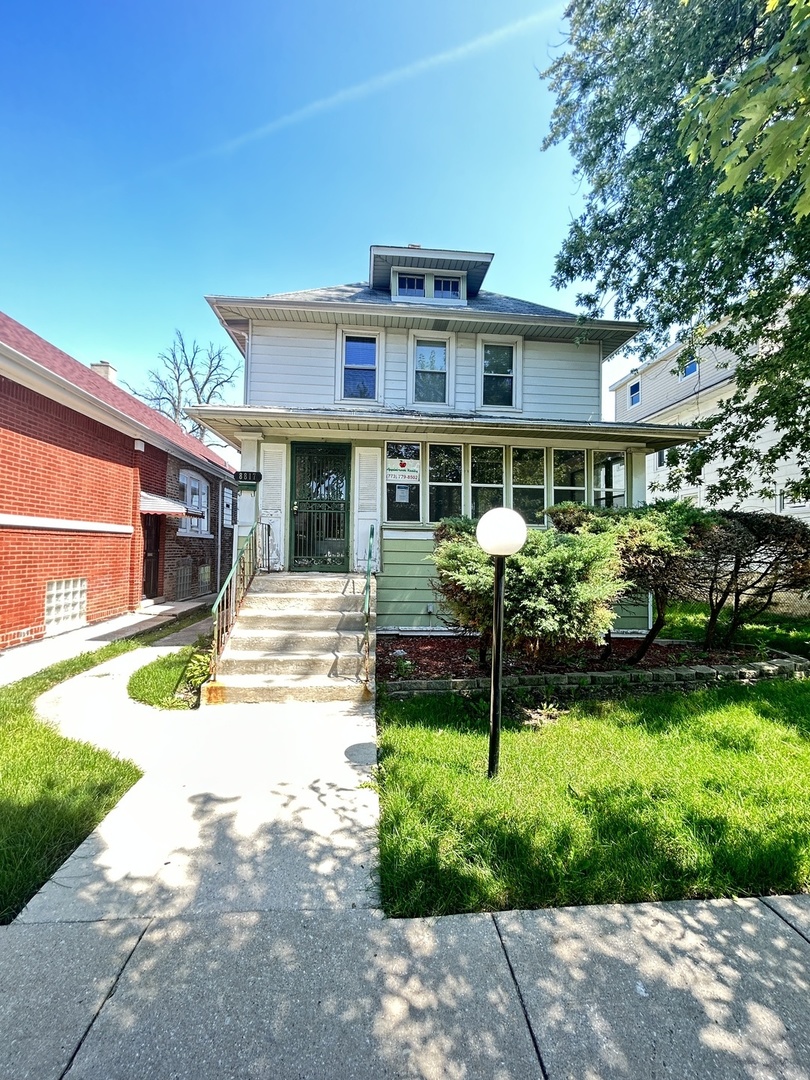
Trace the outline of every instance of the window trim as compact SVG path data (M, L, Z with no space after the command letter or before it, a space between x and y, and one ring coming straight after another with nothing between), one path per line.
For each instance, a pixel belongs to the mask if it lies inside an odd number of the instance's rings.
M408 405L422 411L447 411L453 409L455 402L455 383L456 335L452 332L419 331L410 329L408 337L407 382L406 400ZM433 340L445 342L446 348L446 398L444 402L422 402L416 400L415 391L416 365L416 344L418 340Z
M588 476L590 480L591 488L590 494L591 498L591 505L596 506L597 491L606 497L609 492L614 498L617 492L621 493L622 502L621 506L626 507L628 503L629 492L628 487L629 474L628 463L628 450L613 450L600 447L591 447L586 449L586 461L588 465ZM595 454L600 453L615 455L621 455L623 459L624 482L622 488L612 487L597 487L595 473L596 467Z
M181 468L178 473L178 485L183 485L185 476L185 486L188 493L189 479L197 480L200 484L200 501L203 502L203 486L206 493L204 503L204 515L200 517L183 516L176 535L203 538L212 538L211 525L211 483L204 475L190 468ZM195 509L187 496L184 502L185 506L190 509ZM193 528L191 523L200 521L200 528Z
M467 306L467 276L466 271L452 271L430 270L414 267L395 266L391 268L390 287L391 302L450 307ZM404 277L424 277L424 285L425 293L424 297L399 295L399 277L400 273ZM435 278L459 278L459 298L434 297L434 284Z
M365 328L361 326L341 325L337 327L336 342L335 403L340 404L350 404L354 407L377 407L383 402L385 342L384 330L380 328ZM376 338L375 398L343 397L345 344L348 337Z
M628 387L628 408L633 408L639 406L641 403L641 380L639 379L627 385ZM633 390L634 386L636 389L636 401L633 400L634 395Z
M523 412L523 338L519 336L492 334L481 334L476 336L476 410L491 412L498 414L514 414ZM485 405L483 401L484 379L483 367L485 346L489 344L502 345L511 345L513 349L513 396L512 405L506 406Z

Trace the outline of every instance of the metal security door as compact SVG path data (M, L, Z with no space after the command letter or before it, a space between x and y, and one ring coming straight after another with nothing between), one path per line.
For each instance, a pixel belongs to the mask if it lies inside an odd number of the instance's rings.
M144 541L143 596L150 599L157 597L159 592L159 564L160 542L160 515L146 514L142 518L142 522Z
M291 566L292 570L345 572L349 571L349 554L348 531L350 447L346 445L292 444L292 555Z

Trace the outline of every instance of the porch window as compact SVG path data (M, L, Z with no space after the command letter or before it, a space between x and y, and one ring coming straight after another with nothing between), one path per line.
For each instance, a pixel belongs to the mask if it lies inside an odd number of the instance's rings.
M624 451L593 451L593 504L598 507L621 507L625 505L626 476Z
M419 443L388 443L386 447L386 520L390 522L417 522L421 520L421 447Z
M555 505L564 502L586 502L586 468L585 464L586 450L553 450L553 501Z
M417 339L414 348L414 402L419 403L445 404L447 400L447 340L429 340Z
M343 360L343 398L351 399L377 400L377 373L378 341L377 337L345 335L344 339Z
M502 447L471 446L471 513L473 518L479 518L490 509L504 505L504 488L503 451Z
M514 447L512 451L512 504L514 509L522 515L528 524L542 524L544 519L543 512L546 506L545 481L545 450L541 448Z
M209 483L198 474L182 469L179 474L180 499L193 514L182 518L178 534L194 535L209 534Z
M429 521L438 521L445 517L458 516L462 513L462 446L430 445L429 450Z

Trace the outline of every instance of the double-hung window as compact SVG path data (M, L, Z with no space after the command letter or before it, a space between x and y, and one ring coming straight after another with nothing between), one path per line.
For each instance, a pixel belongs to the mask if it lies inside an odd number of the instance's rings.
M518 410L521 406L521 339L487 338L479 337L478 342L478 408Z
M447 400L447 342L443 340L416 339L414 349L414 403L446 404Z
M626 478L625 463L625 454L621 451L604 451L594 450L592 462L593 482L593 504L598 507L621 507L625 505Z
M639 405L641 400L640 381L635 381L629 385L629 406L631 407Z
M209 534L209 483L198 474L182 469L179 474L180 499L192 513L183 518L179 532L194 534Z
M528 524L543 523L543 512L546 506L545 483L545 450L541 448L514 447L512 451L512 507L522 515Z
M357 334L344 332L342 336L342 380L341 393L343 399L374 401L378 399L378 390L380 341L377 335Z
M471 512L473 518L479 518L490 509L504 505L504 471L503 464L504 452L501 446L471 446Z

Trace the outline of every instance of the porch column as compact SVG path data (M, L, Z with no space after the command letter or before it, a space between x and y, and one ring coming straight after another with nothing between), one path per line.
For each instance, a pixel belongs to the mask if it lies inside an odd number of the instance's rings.
M258 517L258 506L257 491L240 491L238 495L238 514L237 543L241 544L242 539L247 536ZM243 432L241 438L241 456L240 471L260 471L260 448L262 437L261 432Z
M629 506L640 506L647 502L647 455L645 451L632 450L628 455L628 460L630 468Z

